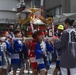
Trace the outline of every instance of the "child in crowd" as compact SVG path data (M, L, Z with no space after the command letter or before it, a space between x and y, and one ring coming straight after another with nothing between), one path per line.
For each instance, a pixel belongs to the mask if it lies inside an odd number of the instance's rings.
M13 49L12 51L12 47L10 43L10 42L7 37L8 37L8 33L9 35L8 31L4 31L4 35L3 33L2 37L0 37L0 67L1 65L0 70L0 74L3 75L7 75L9 68L9 62L8 55L12 53Z
M23 56L23 49L24 51L23 46L23 41L19 38L22 38L22 34L20 30L18 30L18 29L14 31L15 39L14 38L12 45L13 43L13 52L11 56L11 61L13 69L13 75L16 75L16 72L18 68L20 68L20 72L19 75L22 75L24 72L25 65L24 64L24 60L25 60ZM16 38L17 38L17 39L16 40Z
M9 66L8 61L7 53L8 53L12 51L12 49L9 43L6 42L6 37L1 37L0 40L0 67L1 65L0 70L1 73L0 74L3 75L7 75L8 69L8 64Z
M38 67L36 59L35 51L35 47L37 40L37 32L34 32L32 35L33 39L30 45L29 44L30 53L29 51L29 56L31 64L32 72L33 72L32 75L38 75Z
M38 40L35 47L35 52L38 66L40 71L40 75L47 75L47 70L49 69L50 63L48 57L48 52L51 52L53 49L52 45L50 45L50 43L44 41L44 32L41 30L40 29L37 33L37 36Z

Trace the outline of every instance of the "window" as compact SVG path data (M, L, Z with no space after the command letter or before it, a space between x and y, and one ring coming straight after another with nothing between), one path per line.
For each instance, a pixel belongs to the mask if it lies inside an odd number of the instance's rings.
M40 8L41 0L35 0L35 6L38 8Z
M56 8L55 9L55 15L59 15L60 11L59 12L59 7L58 7Z
M57 15L61 15L62 13L62 7L61 6L54 8L50 10L47 11L53 15L53 16Z

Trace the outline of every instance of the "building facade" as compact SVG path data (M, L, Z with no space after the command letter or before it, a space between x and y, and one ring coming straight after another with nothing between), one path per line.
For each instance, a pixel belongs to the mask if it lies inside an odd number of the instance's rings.
M16 23L17 15L18 17L17 12L17 6L20 2L21 0L0 0L0 31L1 31L5 28L6 28L8 24L15 24ZM22 0L23 1L25 2L26 8L28 8L36 6L38 8L40 8L41 4L41 0ZM23 11L21 14L21 17L25 17L24 16L26 17L25 12L27 11Z
M16 19L17 9L17 4L19 4L20 0L0 0L0 31L1 31L6 27L7 27L8 24L15 24L16 23ZM32 7L33 3L33 1L31 0L24 0L26 5L27 6ZM25 14L25 11L24 12Z
M49 13L53 15L53 16L57 15L61 15L63 13L76 13L76 3L75 5L76 1L76 0L44 0L44 9L47 15L47 13Z
M0 0L0 31L1 31L10 23L15 23L16 15L16 11L13 11L12 9L17 7L17 5L19 2L19 0Z

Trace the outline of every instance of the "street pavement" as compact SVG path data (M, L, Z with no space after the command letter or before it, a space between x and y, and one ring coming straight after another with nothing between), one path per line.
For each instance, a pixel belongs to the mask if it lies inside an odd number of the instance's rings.
M53 71L55 67L55 66L54 62L50 67L50 68L47 75L52 75ZM31 69L30 71L30 74L28 74L28 72L25 68L24 73L24 75L31 75L32 73ZM13 71L12 71L7 75L13 75ZM19 68L17 71L17 75L19 74Z

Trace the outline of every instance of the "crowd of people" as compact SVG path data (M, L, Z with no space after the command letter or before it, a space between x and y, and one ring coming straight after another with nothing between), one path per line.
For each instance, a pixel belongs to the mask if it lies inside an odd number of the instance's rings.
M32 74L33 75L38 75L39 72L40 74L41 75L47 75L48 73L49 67L50 69L51 61L52 61L51 58L53 51L55 51L57 56L56 61L56 65L55 69L53 73L53 75L57 75L58 71L61 72L58 74L63 75L76 75L76 45L75 47L76 43L76 32L74 26L73 28L73 24L74 20L72 20L68 18L66 19L65 20L63 25L59 25L57 28L57 32L55 32L54 36L50 39L52 40L46 40L44 39L45 35L44 31L42 30L35 31L32 35L32 39L33 38L31 41L27 41L26 37L22 35L22 31L19 29L15 29L15 31L12 25L9 26L9 30L7 31L3 31L5 32L1 35L0 40L0 75L9 75L7 74L11 71L11 67L13 71L13 75L16 75L16 72L19 67L20 69L19 75L23 75L24 73L25 65L25 63L29 73L30 68L31 66Z

